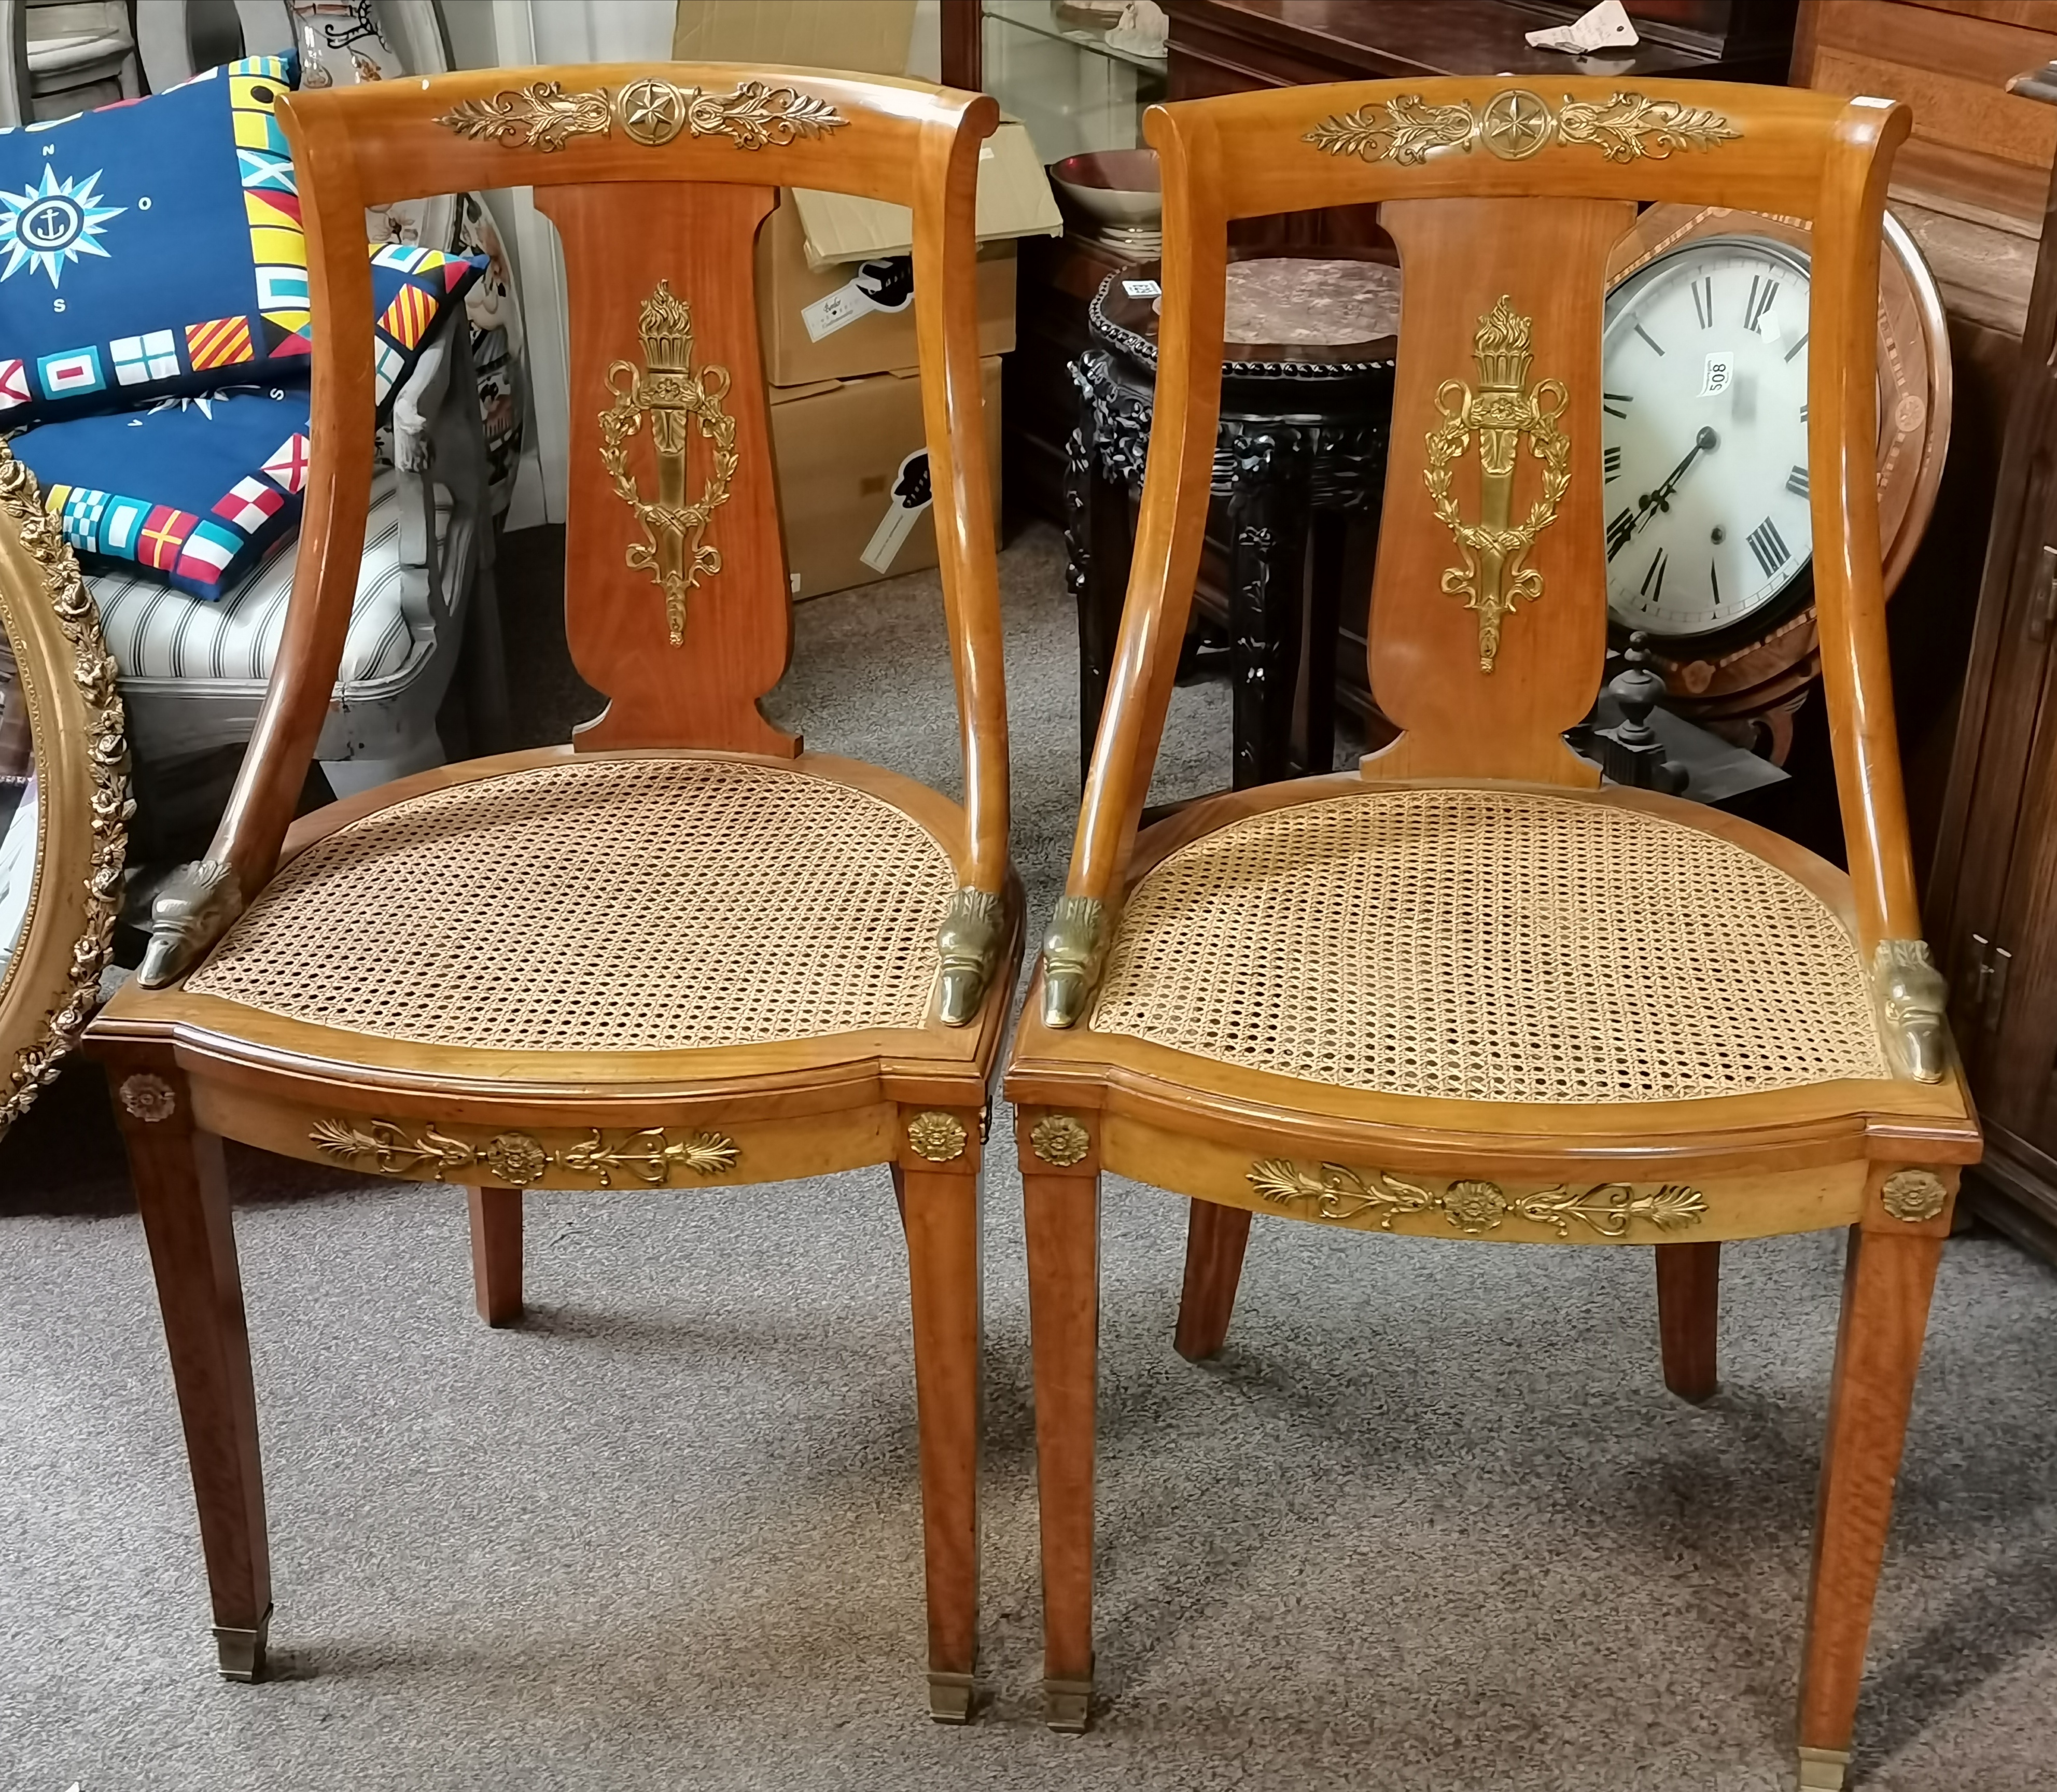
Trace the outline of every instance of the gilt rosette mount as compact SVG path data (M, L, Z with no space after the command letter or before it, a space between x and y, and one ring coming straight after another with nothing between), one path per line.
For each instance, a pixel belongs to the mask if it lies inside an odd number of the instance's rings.
M790 86L747 80L724 94L676 85L660 77L645 76L619 87L566 93L557 81L542 81L458 103L437 121L463 137L546 153L561 152L574 136L609 136L616 125L631 141L647 147L661 147L679 137L725 137L738 149L755 150L822 136L848 122L828 102Z
M1457 1232L1474 1236L1496 1231L1509 1217L1553 1229L1560 1239L1569 1237L1575 1224L1604 1239L1621 1239L1641 1229L1663 1235L1697 1227L1708 1210L1702 1191L1681 1183L1645 1187L1627 1183L1556 1184L1524 1194L1512 1193L1494 1181L1473 1178L1449 1180L1441 1187L1382 1172L1361 1172L1327 1162L1310 1171L1287 1159L1253 1163L1246 1179L1266 1202L1307 1218L1391 1231L1394 1219L1440 1211Z
M1419 167L1434 153L1468 153L1479 146L1504 161L1523 161L1552 145L1596 147L1609 162L1667 159L1675 150L1704 151L1742 136L1720 113L1672 99L1618 91L1603 103L1564 99L1555 110L1538 93L1520 88L1503 89L1478 107L1467 102L1426 105L1418 94L1405 95L1325 119L1307 132L1302 140L1327 153Z
M1479 669L1490 674L1500 649L1503 620L1522 598L1534 601L1543 595L1542 574L1524 563L1538 535L1552 523L1569 479L1570 444L1556 423L1567 401L1566 388L1556 379L1528 385L1532 319L1516 312L1504 294L1480 320L1473 342L1480 382L1476 390L1459 379L1445 381L1435 402L1444 422L1428 432L1425 480L1437 518L1449 529L1464 553L1464 563L1444 570L1441 587L1478 614ZM1542 467L1542 489L1520 523L1511 521L1516 465L1524 439ZM1454 470L1476 437L1479 465L1480 520L1464 519L1453 489Z
M631 507L647 539L628 545L624 558L631 570L648 571L664 594L669 642L675 648L684 642L687 593L721 570L720 550L704 540L712 513L726 502L738 462L735 421L720 405L731 383L728 369L715 365L694 371L692 308L662 280L641 306L638 326L645 367L620 359L611 363L604 377L614 402L600 415L601 458L622 501ZM648 423L658 471L656 501L644 499L628 460L628 444ZM686 501L688 444L694 424L711 448L711 465L699 498Z
M645 1128L610 1137L597 1128L570 1144L554 1145L522 1131L505 1131L483 1142L459 1137L432 1123L323 1119L313 1123L308 1140L325 1156L346 1165L396 1177L472 1183L483 1179L519 1187L538 1183L554 1168L604 1188L622 1183L662 1187L680 1169L704 1179L734 1169L741 1153L732 1138L709 1130L675 1139L662 1128Z

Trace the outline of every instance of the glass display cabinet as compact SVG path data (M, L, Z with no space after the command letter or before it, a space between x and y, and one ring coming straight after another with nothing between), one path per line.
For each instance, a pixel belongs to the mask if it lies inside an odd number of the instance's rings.
M1143 108L1168 96L1167 63L1165 56L1148 57L1108 42L1120 11L1067 0L983 0L980 8L981 86L996 97L1008 114L1023 121L1045 166L1078 153L1137 147L1142 142L1139 123Z

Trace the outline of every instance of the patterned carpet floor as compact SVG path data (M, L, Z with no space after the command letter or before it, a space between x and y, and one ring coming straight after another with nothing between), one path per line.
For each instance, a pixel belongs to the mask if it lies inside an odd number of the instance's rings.
M528 1195L529 1319L491 1334L473 1318L461 1194L371 1182L232 1149L272 1521L277 1679L252 1688L215 1678L193 1513L146 1259L105 1101L90 1067L72 1072L0 1148L0 1786L10 1792L441 1792L674 1789L1371 1789L1383 1792L1767 1792L1786 1785L1813 1495L1840 1280L1840 1240L1822 1236L1730 1247L1725 1262L1722 1393L1696 1409L1662 1387L1649 1254L1633 1249L1546 1251L1353 1235L1278 1220L1258 1227L1227 1351L1199 1368L1171 1351L1184 1210L1174 1197L1112 1180L1104 1202L1099 1715L1084 1738L1040 1727L1032 1409L1019 1193L1001 1109L989 1172L982 1709L968 1729L937 1729L924 1715L918 1487L904 1259L882 1172L731 1191ZM1943 1264L1858 1727L1858 1783L1879 1792L2048 1792L2057 1766L2057 1276L1989 1234L1954 1239ZM805 605L793 672L771 707L820 748L859 754L951 786L957 747L933 574ZM1005 556L1019 859L1040 926L1068 853L1078 783L1072 625L1055 537L1032 532ZM508 598L525 728L548 739L595 707L571 676L546 602L549 537L536 537ZM1179 692L1159 795L1227 783L1226 693L1207 684Z

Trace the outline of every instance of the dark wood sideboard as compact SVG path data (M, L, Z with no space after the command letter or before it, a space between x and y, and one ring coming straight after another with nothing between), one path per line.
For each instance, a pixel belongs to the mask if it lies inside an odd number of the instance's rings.
M1977 1211L2047 1257L2057 1261L2057 367L2056 184L2049 189L2026 327L2017 356L1952 770L1926 896L1928 934L1952 984L1953 1029L1968 1068L1986 1132L1987 1158L1967 1185ZM2027 89L2057 104L2057 63Z

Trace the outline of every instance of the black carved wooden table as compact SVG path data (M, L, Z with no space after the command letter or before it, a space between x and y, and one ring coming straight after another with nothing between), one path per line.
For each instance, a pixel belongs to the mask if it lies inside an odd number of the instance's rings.
M1331 769L1334 735L1334 663L1348 531L1375 529L1381 499L1399 311L1399 272L1391 265L1323 250L1319 259L1268 256L1230 266L1226 360L1212 487L1226 529L1235 788ZM1071 365L1082 399L1080 426L1068 442L1064 490L1068 583L1079 606L1083 767L1089 759L1109 680L1132 549L1130 498L1143 483L1156 369L1155 265L1108 278L1090 307L1091 347Z

